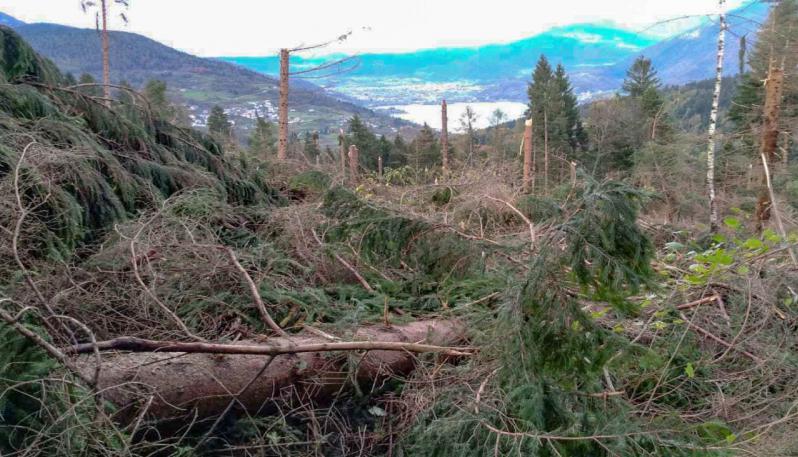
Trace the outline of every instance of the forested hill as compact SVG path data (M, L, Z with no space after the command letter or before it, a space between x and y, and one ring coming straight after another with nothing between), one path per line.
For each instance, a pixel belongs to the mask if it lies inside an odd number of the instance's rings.
M239 127L246 129L257 112L269 118L276 113L278 86L276 79L237 66L211 59L200 58L174 49L140 35L124 32L110 32L112 80L117 83L126 82L138 88L154 78L167 82L171 98L190 106L196 125L202 125L212 104L218 104L224 107ZM18 24L13 26L38 52L54 61L62 70L77 76L87 73L99 79L102 69L100 37L94 29L81 29L53 24ZM300 80L295 80L291 91L292 123L297 123L301 130L337 131L339 126L356 113L377 130L389 132L402 125L401 121L371 111L350 102L344 96L326 92L322 88Z

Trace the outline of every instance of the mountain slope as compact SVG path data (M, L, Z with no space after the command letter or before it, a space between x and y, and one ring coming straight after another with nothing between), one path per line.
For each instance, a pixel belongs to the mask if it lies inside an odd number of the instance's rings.
M643 51L644 56L652 59L654 66L658 69L660 78L667 84L682 84L714 77L716 68L718 25L715 21L707 24L651 46ZM733 76L739 72L739 54L740 46L739 37L746 35L749 47L753 44L760 26L766 19L770 6L766 3L755 2L730 13L728 19L729 31L726 36L726 44L724 64L724 76ZM631 66L631 59L617 65L614 70L619 71Z
M655 42L652 38L615 28L589 24L577 24L571 26L555 28L541 34L510 43L464 48L438 48L399 54L366 54L358 56L360 64L356 70L332 79L331 86L344 93L372 105L390 104L399 101L407 103L421 103L440 99L443 95L453 101L496 100L507 99L507 90L516 88L516 81L527 81L539 56L544 53L573 71L587 70L593 79L597 73L588 70L626 59ZM279 63L275 56L262 57L225 57L219 58L267 74L277 74ZM298 69L320 64L338 56L317 57L308 59L297 56L292 58L292 65Z
M25 25L25 23L9 15L0 12L0 25L3 25L14 28L20 26Z
M356 71L342 75L332 80L330 86L371 106L431 103L444 97L454 102L466 102L506 100L523 102L533 66L540 55L545 53L552 63L562 63L568 71L576 91L584 98L618 89L632 61L641 54L651 57L665 84L681 84L713 77L717 47L717 24L707 19L704 24L678 36L659 42L645 35L616 28L590 24L579 24L557 28L520 41L469 48L440 48L400 54L366 54L359 56L360 65ZM730 32L727 36L725 75L732 75L738 72L739 36L748 35L749 43L753 40L757 28L767 15L769 4L761 2L753 2L729 13ZM225 57L219 58L267 74L277 74L278 58L271 57ZM327 61L336 56L306 59L296 56L291 61L297 69Z
M171 97L190 106L196 125L203 125L210 106L217 104L224 106L239 128L248 128L256 112L268 117L275 117L279 86L275 79L228 63L196 57L176 50L140 35L124 32L112 32L110 36L112 81L117 82L125 81L138 88L153 78L167 81ZM52 24L17 25L15 29L38 52L54 61L63 71L78 75L88 73L99 79L102 70L100 37L94 29L82 29ZM390 131L400 126L398 121L372 112L352 103L341 96L329 94L317 86L301 81L295 81L291 90L292 121L302 130L334 131L354 114L358 114L380 130Z

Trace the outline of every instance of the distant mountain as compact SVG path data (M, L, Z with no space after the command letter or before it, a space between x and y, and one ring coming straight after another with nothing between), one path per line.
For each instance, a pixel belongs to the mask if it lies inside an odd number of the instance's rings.
M572 72L587 72L594 75L594 69L629 58L655 42L653 38L616 28L589 24L578 24L553 29L535 36L510 43L464 48L439 48L399 54L366 54L358 56L360 64L356 70L330 79L329 86L374 106L395 103L398 97L408 103L419 103L440 99L444 94L453 101L464 101L506 99L507 82L528 80L540 54L547 54L554 63L562 63ZM280 64L275 56L263 57L225 57L219 58L265 74L277 74ZM292 66L301 70L341 56L318 57L309 59L297 56L292 59Z
M9 15L0 12L0 25L3 25L14 28L25 24L24 22L17 19Z
M110 36L112 81L117 82L125 81L136 87L142 87L148 80L159 79L167 82L171 97L190 106L196 125L202 126L212 105L219 104L226 109L239 128L247 129L257 114L268 117L276 117L278 83L274 78L221 61L196 57L176 50L140 35L123 32L112 32ZM405 124L397 120L356 105L344 96L329 93L319 87L297 79L290 93L292 122L302 130L318 130L322 132L336 132L352 115L357 114L377 130L386 133L394 131ZM99 79L102 71L100 39L95 29L82 29L52 24L15 25L15 30L27 40L36 51L51 59L64 71L77 76L87 72Z
M660 78L667 84L682 84L714 77L716 68L718 25L715 21L696 28L647 48L643 52L647 58L651 58L654 65L658 70ZM730 13L728 19L729 31L726 35L726 44L724 64L724 75L731 76L739 74L739 54L740 46L739 37L746 36L749 46L755 42L757 30L767 17L770 5L764 2L754 2ZM628 67L632 62L628 60L614 67L618 71Z
M355 98L368 106L400 105L436 102L444 97L454 102L478 102L502 100L524 102L533 66L541 54L545 54L553 64L562 63L569 73L576 92L584 99L618 90L627 70L635 58L642 54L652 58L664 84L681 84L713 77L717 47L717 24L708 19L702 25L672 38L660 41L646 35L612 27L590 24L580 24L556 28L526 39L510 43L467 48L438 48L398 54L366 54L359 56L360 66L355 70L330 79L326 86ZM768 3L755 1L729 13L730 32L727 36L725 75L734 75L738 70L739 36L748 34L749 44L753 41L758 24L766 17L769 7ZM225 57L219 58L265 74L277 74L279 62L275 56L263 57ZM292 58L292 66L299 69L342 57L334 56L305 59L298 56Z

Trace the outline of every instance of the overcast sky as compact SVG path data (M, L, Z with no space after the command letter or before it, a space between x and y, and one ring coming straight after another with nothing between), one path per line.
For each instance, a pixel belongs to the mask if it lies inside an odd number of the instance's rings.
M717 12L718 0L389 0L164 0L130 0L130 8L125 13L131 21L126 26L117 16L124 9L114 4L112 28L140 33L176 48L201 56L256 56L273 54L279 48L327 40L349 30L355 33L344 43L335 45L327 52L396 52L442 46L466 46L515 40L541 32L553 26L585 22L598 22L619 25L629 29L663 35L690 26L690 21L671 22L653 29L647 28L654 23L682 16L699 16ZM81 12L80 0L0 0L0 10L26 22L51 22L81 27L95 27L94 15ZM748 0L728 0L729 8L739 7Z

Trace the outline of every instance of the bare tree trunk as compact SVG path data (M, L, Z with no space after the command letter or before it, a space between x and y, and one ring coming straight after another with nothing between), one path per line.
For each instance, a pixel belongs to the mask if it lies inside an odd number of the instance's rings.
M278 121L279 125L278 146L278 160L283 161L287 159L288 133L288 120L289 74L289 49L280 49L280 75L279 92Z
M532 171L533 134L532 136L533 128L533 121L530 119L525 121L525 127L523 139L524 143L523 168L523 191L528 194L532 189L533 178Z
M548 132L548 119L547 110L544 109L544 178L544 193L548 195L549 189L548 190L549 161L549 155Z
M777 159L777 152L779 133L779 119L781 100L783 91L784 71L771 64L766 82L766 89L760 149L760 155L767 160L762 165L763 171L761 176L760 189L756 211L757 229L761 231L771 216L771 207L773 203L768 186L767 165L774 163Z
M393 375L406 375L414 369L416 358L407 350L386 350L382 347L398 346L421 342L426 345L453 345L461 342L465 329L458 321L416 321L405 325L363 327L355 333L352 347L361 346L368 351L357 359L356 365L350 373L346 357L331 357L327 349L348 344L313 335L293 335L289 338L272 338L265 342L240 341L233 345L200 345L197 351L181 352L181 342L170 351L169 347L155 351L142 347L145 352L121 352L103 357L98 386L105 399L118 406L114 417L122 423L131 423L145 409L146 417L156 419L175 419L196 413L198 418L212 417L226 412L234 401L236 411L246 410L253 414L269 410L275 400L297 394L305 398L322 398L334 395L353 379L370 384ZM78 371L90 378L95 373L97 359L90 353L77 360ZM214 346L231 349L219 352ZM141 401L151 396L155 399L150 402ZM374 350L367 350L370 343L374 343ZM439 352L447 348L429 348ZM303 348L316 348L307 353ZM271 353L269 348L280 350Z
M381 155L379 156L378 157L378 177L381 179L383 176L383 159Z
M107 26L108 7L107 2L109 0L101 0L101 9L102 29L101 33L102 47L103 82L103 93L106 106L111 107L110 55L110 49L109 34Z
M350 177L352 185L356 185L358 181L359 152L356 145L351 145L349 148L349 154L348 152L349 159L349 163Z
M720 20L720 29L718 37L718 44L716 72L716 79L709 125L708 134L707 165L707 175L706 180L708 188L710 212L710 231L715 232L718 227L718 216L715 186L715 159L717 122L721 89L722 84L725 43L725 33L727 28L725 10L725 0L719 0Z
M447 103L445 99L442 102L442 121L441 136L442 158L442 168L444 175L448 172L449 164L449 153L448 130L448 120Z
M346 176L347 158L345 142L345 137L344 130L340 128L339 133L339 147L340 161L342 177L343 182L346 182Z

